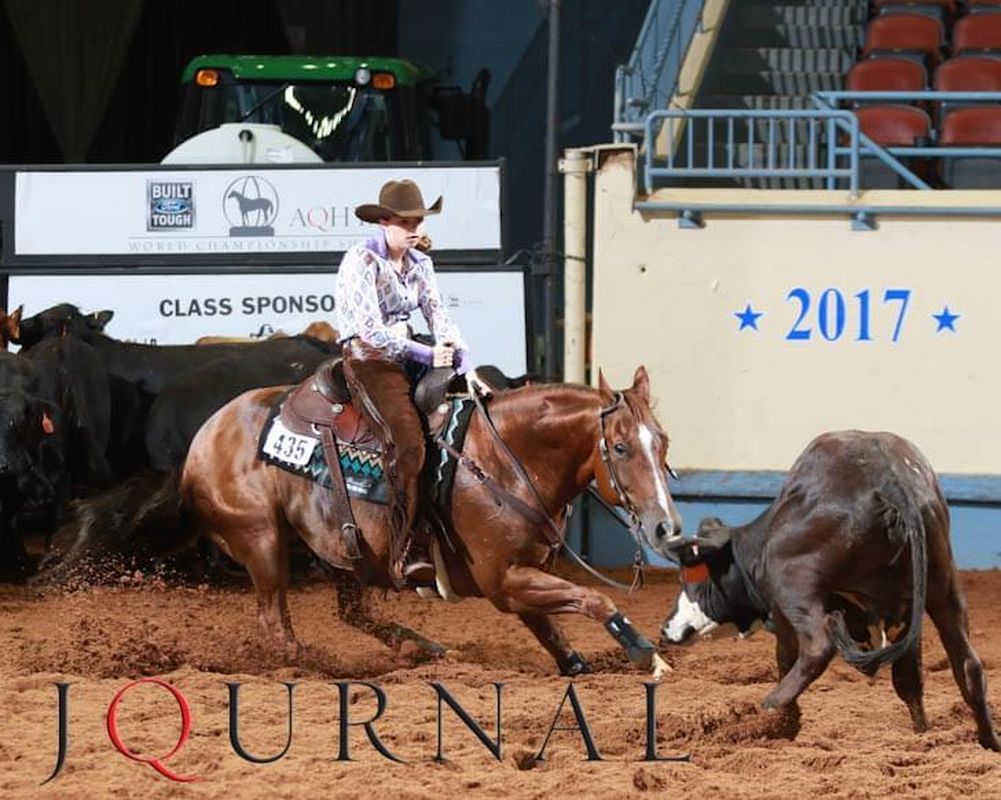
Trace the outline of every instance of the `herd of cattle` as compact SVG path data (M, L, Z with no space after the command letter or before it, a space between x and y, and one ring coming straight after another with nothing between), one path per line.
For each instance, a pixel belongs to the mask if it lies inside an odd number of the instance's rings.
M103 333L114 312L106 311L85 314L71 304L61 304L22 320L20 311L0 314L0 342L21 345L18 353L0 352L0 578L22 577L35 567L23 544L26 529L50 535L70 514L69 500L104 490L139 472L166 472L180 466L193 435L212 413L238 394L254 387L298 383L338 350L334 335L323 338L307 334L256 341L178 346L157 346L120 341Z

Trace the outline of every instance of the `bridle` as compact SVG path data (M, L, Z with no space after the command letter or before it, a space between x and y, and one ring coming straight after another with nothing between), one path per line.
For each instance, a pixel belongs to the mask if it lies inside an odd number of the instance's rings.
M641 535L643 524L640 516L617 474L609 449L605 427L607 418L622 408L628 408L622 392L615 392L612 403L599 409L599 453L607 475L609 483L617 495L616 505L624 509L628 516L628 522L621 519L601 494L599 489L593 486L588 487L589 492L630 532L636 546L633 558L634 579L629 591L637 587L642 587L644 583L643 567L649 563L643 545ZM668 464L667 471L677 480L677 476Z
M640 546L638 535L643 526L639 515L617 475L609 451L605 429L606 418L625 406L624 395L620 392L616 392L612 404L599 409L599 452L608 477L609 482L617 496L617 505L625 510L629 518L629 529Z

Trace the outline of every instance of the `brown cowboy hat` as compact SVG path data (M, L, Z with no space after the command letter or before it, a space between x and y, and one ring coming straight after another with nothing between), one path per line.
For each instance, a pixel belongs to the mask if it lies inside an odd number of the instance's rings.
M401 217L421 217L441 213L442 197L438 197L430 207L425 207L422 195L419 188L412 180L405 179L398 181L389 181L381 187L378 204L362 204L355 208L355 215L363 221L375 223L381 219L394 216Z

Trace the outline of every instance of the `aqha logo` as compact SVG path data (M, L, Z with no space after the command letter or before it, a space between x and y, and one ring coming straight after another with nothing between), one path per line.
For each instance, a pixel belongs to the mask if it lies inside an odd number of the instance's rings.
M230 236L274 236L273 224L277 216L279 207L279 199L277 191L271 182L260 176L249 175L238 178L229 184L224 192L223 203L223 212L231 226L229 232Z
M193 183L188 181L147 181L147 206L148 210L147 231L190 229L194 227L195 212L193 190Z

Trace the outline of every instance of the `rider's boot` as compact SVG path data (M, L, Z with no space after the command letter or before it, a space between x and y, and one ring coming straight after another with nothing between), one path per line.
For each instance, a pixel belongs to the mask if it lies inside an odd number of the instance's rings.
M434 582L435 570L429 551L430 535L427 524L419 524L415 529L407 544L404 556L404 565L402 571L408 585L415 588L421 586L429 586Z

